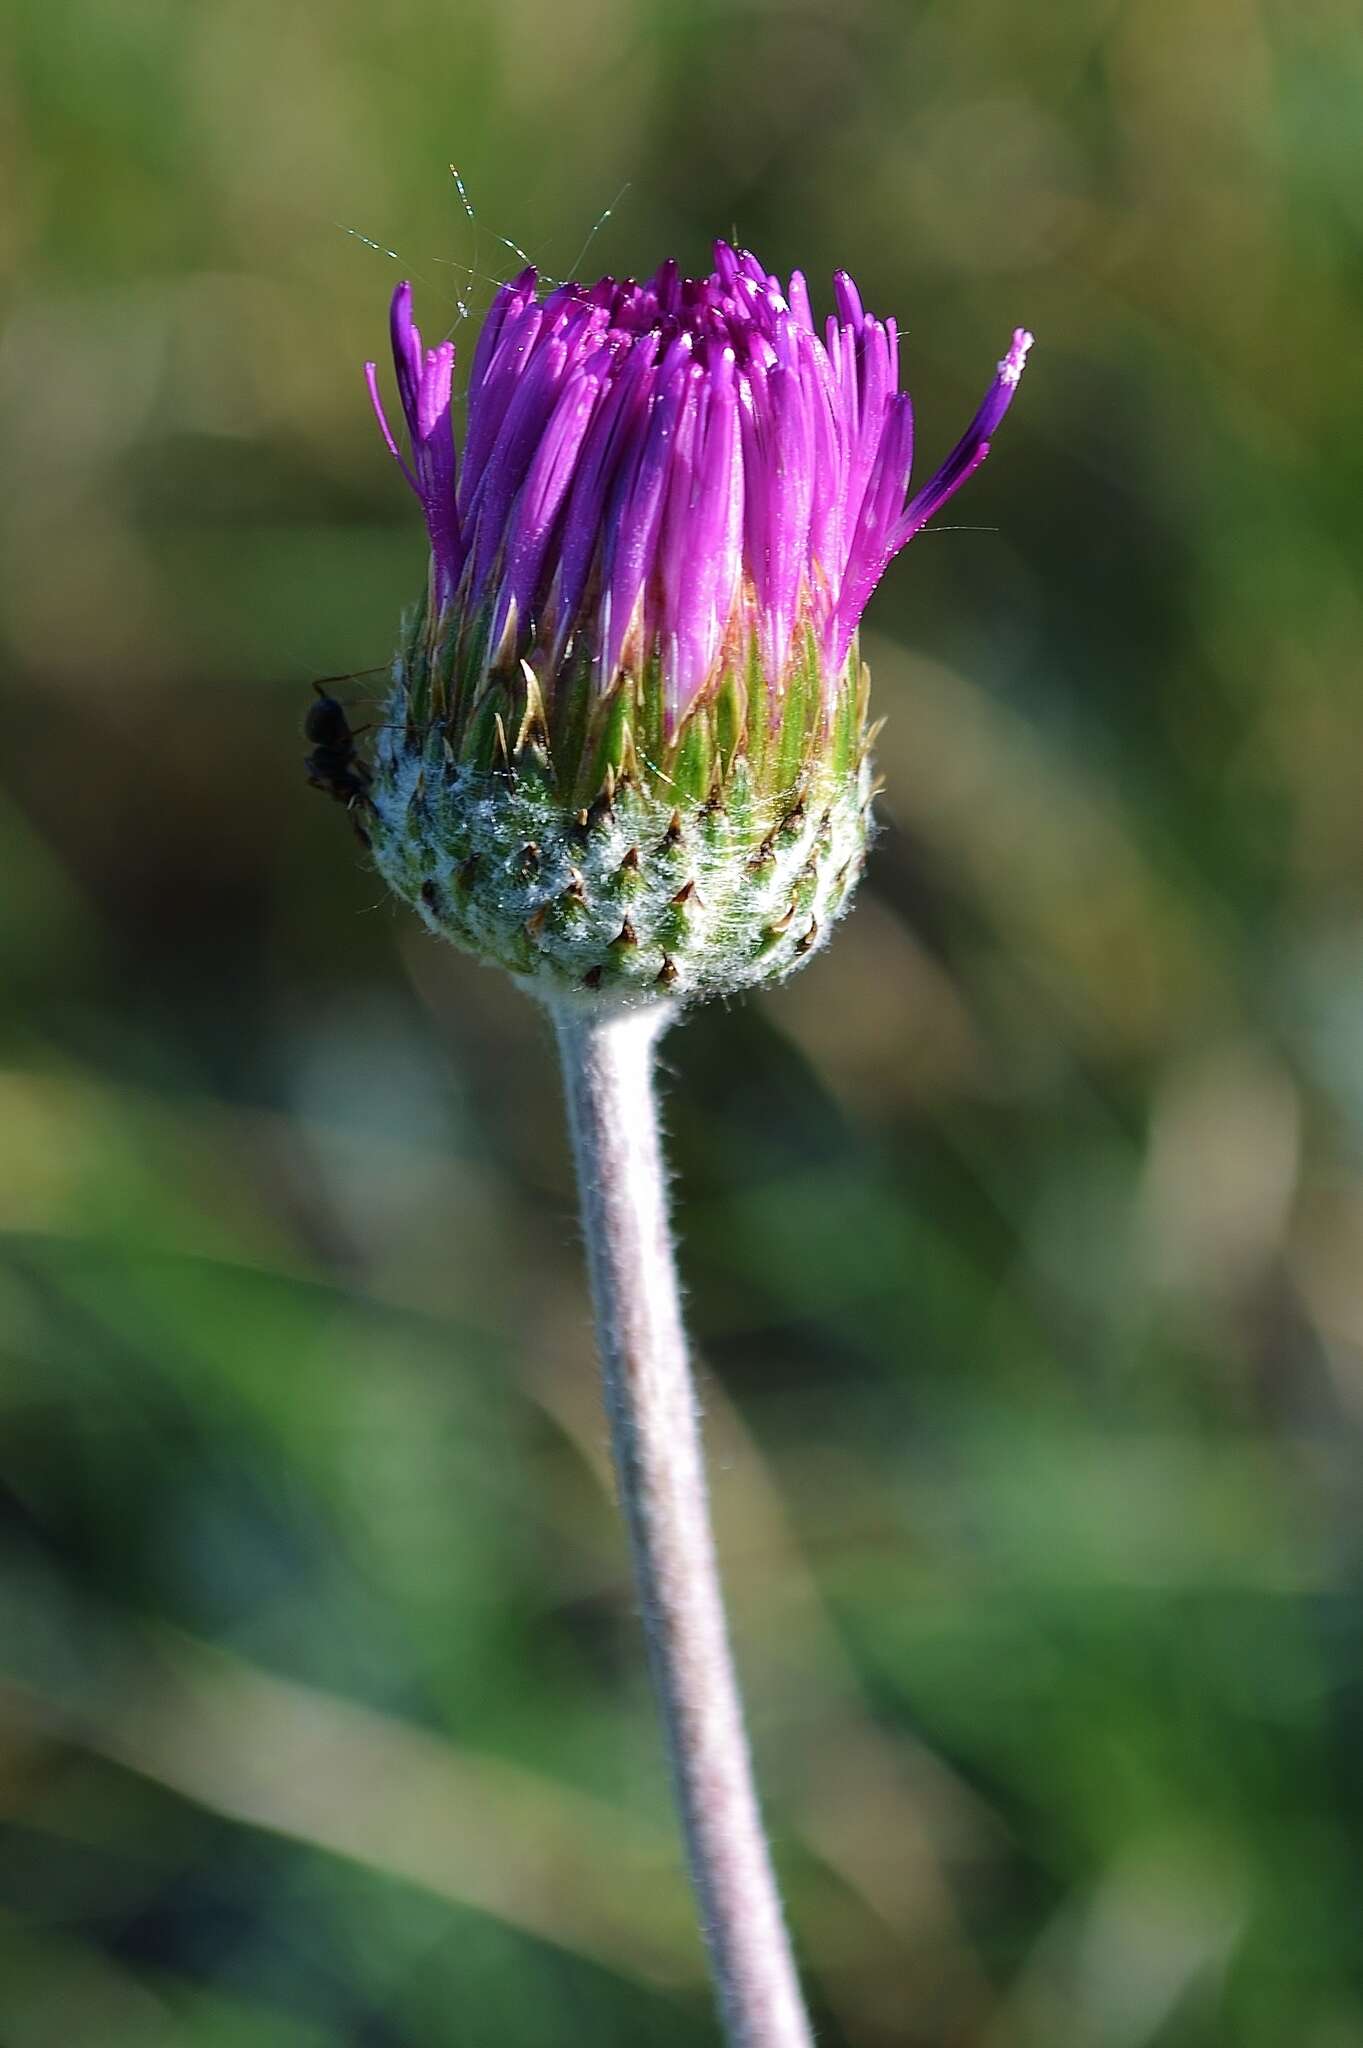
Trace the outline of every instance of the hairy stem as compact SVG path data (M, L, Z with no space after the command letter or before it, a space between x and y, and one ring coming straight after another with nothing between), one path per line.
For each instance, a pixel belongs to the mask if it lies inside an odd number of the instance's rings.
M688 1856L725 2031L732 2048L809 2048L812 2043L760 1817L725 1623L709 1519L698 1421L667 1219L665 1183L653 1086L653 1050L669 1006L659 1005L602 1016L565 1005L555 1011L574 1148L617 1477Z

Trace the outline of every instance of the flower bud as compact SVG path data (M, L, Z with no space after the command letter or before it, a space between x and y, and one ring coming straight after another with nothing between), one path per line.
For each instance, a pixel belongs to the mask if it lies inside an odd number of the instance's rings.
M368 794L374 860L431 927L548 995L631 1002L721 995L785 975L814 952L847 902L866 853L873 786L858 621L886 565L977 467L1017 385L1031 337L1019 329L967 434L926 486L909 495L913 413L899 385L896 324L866 314L850 277L835 279L836 311L819 336L800 273L785 288L750 255L717 243L711 276L684 280L670 261L647 282L567 283L540 299L533 269L498 291L473 354L462 465L457 465L451 414L454 346L423 350L405 283L392 299L392 351L411 452L400 452L368 365L370 392L388 446L422 505L431 544L427 593L403 637Z

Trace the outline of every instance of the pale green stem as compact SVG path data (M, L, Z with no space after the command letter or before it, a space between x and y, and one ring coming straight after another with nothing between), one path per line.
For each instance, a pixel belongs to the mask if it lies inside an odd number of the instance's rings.
M631 1541L635 1575L687 1850L724 2029L731 2048L811 2048L812 2042L761 1820L723 1610L709 1516L696 1402L679 1302L653 1084L654 1047L672 1006L661 1004L603 1015L565 1003L554 1010L570 1118L617 1478Z

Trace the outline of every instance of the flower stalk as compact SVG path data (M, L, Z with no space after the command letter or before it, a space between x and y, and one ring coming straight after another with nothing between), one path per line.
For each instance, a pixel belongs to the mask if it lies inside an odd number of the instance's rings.
M674 1783L720 2011L730 2048L810 2048L812 2043L760 1816L725 1622L709 1516L698 1417L670 1237L653 1076L654 1044L674 1010L670 1004L604 1012L568 1002L554 1009L574 1149L616 1473Z

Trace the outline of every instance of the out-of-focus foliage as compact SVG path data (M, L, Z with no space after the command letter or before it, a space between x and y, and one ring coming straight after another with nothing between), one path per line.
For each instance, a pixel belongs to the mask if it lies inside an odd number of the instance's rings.
M420 523L368 419L359 376L400 273L466 349L513 238L552 272L706 262L709 234L734 229L776 267L853 268L872 306L902 318L925 463L950 445L1017 321L1039 335L1024 389L983 476L887 578L867 635L884 735L885 829L860 906L827 954L774 998L698 1017L668 1043L678 1211L736 1625L790 1911L828 2048L1359 2048L1363 1815L1363 732L1357 568L1363 546L1362 33L1345 0L963 5L357 0L21 0L3 58L0 621L6 652L0 1325L0 2038L7 2048L680 2048L713 2040L610 1495L548 1032L510 986L423 938L366 873L341 812L304 787L298 726L311 677L381 663L422 575Z

